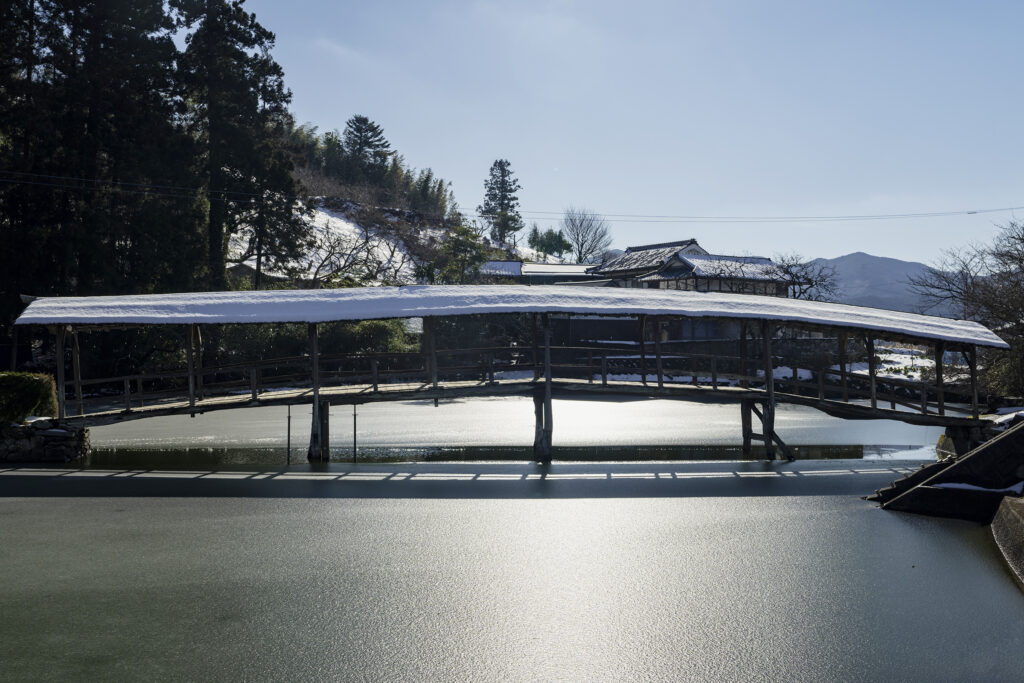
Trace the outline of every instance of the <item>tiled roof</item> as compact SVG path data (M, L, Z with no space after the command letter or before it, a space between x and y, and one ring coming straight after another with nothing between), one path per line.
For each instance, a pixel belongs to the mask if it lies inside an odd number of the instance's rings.
M679 252L682 247L679 243L675 243L671 246L659 246L655 248L647 248L636 250L630 248L624 253L599 266L595 267L591 272L596 274L607 275L612 273L642 270L654 270L660 267Z
M787 282L790 281L781 275L775 267L771 259L764 257L712 255L700 255L688 254L678 256L679 260L690 265L695 277L722 278Z

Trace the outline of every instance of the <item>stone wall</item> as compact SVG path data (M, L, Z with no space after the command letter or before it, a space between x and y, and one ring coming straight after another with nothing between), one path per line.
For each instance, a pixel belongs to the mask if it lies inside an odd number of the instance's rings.
M0 462L9 463L66 463L78 460L87 455L90 449L88 429L80 428L61 427L50 420L36 420L26 425L11 425L0 429Z
M993 536L1007 563L1022 589L1024 589L1024 499L1005 497L991 524L991 529Z

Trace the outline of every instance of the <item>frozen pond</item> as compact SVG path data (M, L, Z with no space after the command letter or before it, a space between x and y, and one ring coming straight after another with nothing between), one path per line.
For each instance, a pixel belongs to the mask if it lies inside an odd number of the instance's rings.
M967 523L885 512L859 498L914 463L812 462L793 463L554 464L546 481L525 464L437 464L300 466L267 480L253 474L70 471L59 477L0 473L0 570L5 578L0 597L0 680L552 680L1019 681L1024 640L1024 597L1002 564L987 528Z
M735 447L741 444L739 405L705 404L661 399L585 400L554 399L554 446L563 448L661 446L700 447ZM532 446L534 431L533 401L525 397L502 397L443 402L436 409L430 401L369 404L357 407L357 444L359 449L417 449L435 447L494 448ZM274 449L283 452L288 432L287 408L279 406L216 412L191 418L184 416L160 417L91 429L92 444L99 449ZM912 426L892 421L844 421L805 407L781 404L777 408L776 431L791 446L864 446L865 457L932 458L942 428ZM351 452L353 421L351 406L336 406L331 409L331 442L334 452ZM310 406L302 405L291 409L291 443L294 453L305 453L310 427ZM693 453L682 448L679 458Z

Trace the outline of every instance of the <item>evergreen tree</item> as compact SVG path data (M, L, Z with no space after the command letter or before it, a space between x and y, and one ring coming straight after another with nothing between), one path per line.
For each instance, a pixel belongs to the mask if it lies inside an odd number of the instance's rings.
M416 269L416 274L419 279L430 284L464 284L474 282L479 275L480 268L487 260L487 249L482 245L475 231L458 222L448 232L435 259L421 264Z
M226 286L225 262L229 235L243 229L254 210L261 211L260 202L269 193L293 208L297 208L296 187L289 173L281 172L291 167L287 156L273 154L274 147L283 144L284 126L290 94L283 86L283 71L270 56L275 37L243 8L244 0L170 0L182 27L191 31L185 39L186 48L180 59L181 77L190 106L188 117L190 128L202 151L201 178L207 197L207 239L208 287L223 290Z
M530 231L528 238L528 245L545 256L550 255L561 257L563 253L572 249L572 246L566 238L561 230L549 229L541 232L535 222Z
M356 182L379 183L383 178L388 166L388 159L393 153L381 127L364 115L355 115L347 121L343 136L345 153L351 170L349 180Z
M4 52L0 88L0 165L8 181L0 190L0 223L9 246L0 262L0 290L14 294L96 294L189 289L194 269L196 217L189 194L173 188L189 187L189 142L175 125L173 24L160 0L109 0L105 2L72 2L68 0L19 0L0 9L0 44ZM166 258L172 249L178 258Z
M522 188L511 170L509 160L499 159L492 164L488 177L485 181L485 196L483 204L477 207L478 212L489 227L491 236L499 246L505 246L510 238L524 227L523 222L518 210L518 197L516 193Z

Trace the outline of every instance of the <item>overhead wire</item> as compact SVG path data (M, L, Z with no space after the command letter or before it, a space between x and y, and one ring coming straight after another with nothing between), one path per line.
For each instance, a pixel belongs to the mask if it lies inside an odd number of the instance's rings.
M601 217L620 223L813 223L925 219L1024 211L1023 206L938 211L874 214L822 215L691 215L616 213L600 213ZM102 186L122 192L177 198L189 198L204 194L210 199L239 201L257 199L261 194L236 190L211 190L207 188L155 183L143 183L4 170L0 170L3 175L20 177L0 177L0 183L82 191L98 190ZM561 219L564 211L534 210L521 210L520 215L528 220L556 221ZM461 215L472 218L483 218L487 215L464 210ZM312 197L296 195L278 195L288 199L304 200ZM339 197L323 196L322 199L346 199ZM394 207L370 206L369 208L385 209ZM440 219L440 215L427 215L426 217ZM78 185L74 183L89 183L91 187Z

